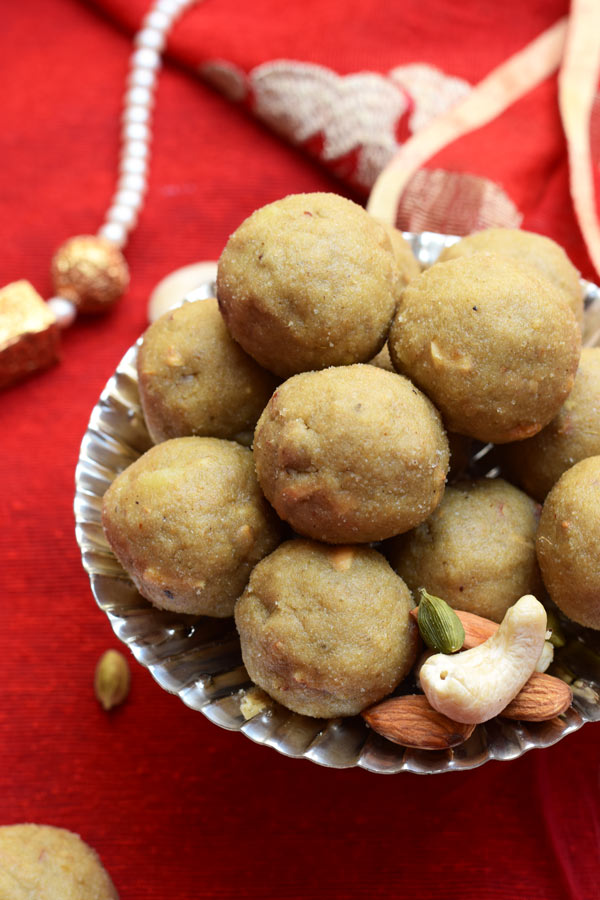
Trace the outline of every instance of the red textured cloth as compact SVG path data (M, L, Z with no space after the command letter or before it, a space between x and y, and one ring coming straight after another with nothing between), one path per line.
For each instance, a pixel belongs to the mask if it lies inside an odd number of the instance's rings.
M462 774L378 777L359 770L337 771L290 759L216 727L159 687L131 657L132 687L128 702L107 716L92 691L93 669L102 650L119 644L94 602L75 541L72 510L74 469L89 413L114 366L146 325L146 301L156 281L181 265L218 256L229 234L252 209L293 191L336 190L364 201L367 190L343 182L255 119L250 95L238 106L184 68L169 64L161 75L157 98L152 167L147 201L127 249L133 279L125 299L105 319L79 320L63 339L63 363L0 394L0 590L0 824L33 821L71 828L98 850L124 900L334 897L589 899L599 897L599 726L589 725L552 748ZM44 296L50 296L49 259L64 238L97 229L114 188L121 98L130 49L129 33L147 8L144 0L107 0L92 6L76 0L30 0L3 4L0 37L0 219L2 284L26 276ZM340 75L369 71L384 75L399 66L423 61L472 84L567 12L564 0L489 3L484 0L384 3L361 0L282 4L271 0L207 0L181 20L173 35L173 53L190 67L220 59L247 74L268 60L290 60L325 67ZM431 167L480 175L498 184L523 216L523 225L561 240L586 277L593 276L570 206L565 146L556 103L556 79L550 79L489 126L449 147Z

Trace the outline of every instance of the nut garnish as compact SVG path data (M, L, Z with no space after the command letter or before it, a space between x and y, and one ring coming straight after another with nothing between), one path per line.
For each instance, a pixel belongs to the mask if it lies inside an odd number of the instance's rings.
M499 714L516 696L534 671L544 645L547 621L545 609L535 597L527 594L510 607L495 634L479 646L455 655L438 653L425 662L420 671L420 683L431 705L440 712L458 721L469 723L482 723Z
M548 628L551 632L549 640L554 647L559 648L565 646L566 640L557 614L552 610L547 610L548 622Z
M535 671L519 693L500 713L501 717L524 721L544 721L555 717L565 712L572 702L572 692L568 685L558 678Z
M346 571L351 567L353 559L355 555L354 547L343 545L333 548L329 551L329 558L333 568L341 572Z
M499 625L491 620L473 613L460 610L454 610L464 629L464 641L461 649L466 650L478 646L484 642L498 630ZM535 670L543 673L553 661L554 655L553 646L550 640L546 640ZM419 606L410 611L412 616L418 621Z
M96 667L94 683L95 694L104 709L108 710L122 703L126 698L129 692L130 682L130 670L126 659L121 653L113 649L109 649L101 657Z
M484 642L496 632L499 627L497 623L484 617L464 611L456 610L456 613L462 624L465 631L465 640L463 645L463 649L470 649Z
M364 711L362 715L369 726L380 735L397 744L424 750L439 750L454 747L469 739L476 725L461 723L453 720L434 709L424 695L408 695L388 699ZM553 719L566 711L572 702L572 693L568 686L558 678L540 673L533 673L519 693L500 714L504 718L524 721L539 722Z
M428 593L423 587L419 589L421 595L417 614L417 621L422 638L429 648L442 653L454 653L463 647L465 636L463 625L453 609L442 599Z
M379 734L393 742L408 747L432 750L444 750L461 744L473 733L474 726L456 722L433 709L424 695L407 695L386 700L362 712L362 716L370 727Z
M552 663L554 659L554 645L548 640L546 640L543 646L540 656L536 665L536 672L542 673L545 672Z
M246 721L247 721L266 710L270 709L274 704L272 698L261 689L254 685L244 693L241 699L240 706L240 711Z

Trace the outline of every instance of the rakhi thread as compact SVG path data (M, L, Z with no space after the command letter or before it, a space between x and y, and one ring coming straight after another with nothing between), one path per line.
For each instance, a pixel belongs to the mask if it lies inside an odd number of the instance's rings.
M131 231L136 226L147 188L152 132L152 115L157 78L162 62L162 55L170 31L176 20L198 0L156 0L144 18L133 40L134 50L131 56L124 100L117 186L103 222L96 235L84 235L71 238L58 249L52 261L52 276L56 294L47 302L61 329L73 323L78 310L90 313L100 312L109 307L123 294L129 284L129 272L122 252Z

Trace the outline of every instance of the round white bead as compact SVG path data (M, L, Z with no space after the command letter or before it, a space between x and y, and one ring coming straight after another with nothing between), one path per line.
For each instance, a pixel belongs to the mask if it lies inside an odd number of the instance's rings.
M133 142L142 142L146 145L150 138L150 130L146 124L138 122L127 122L123 124L122 133L122 137L124 141Z
M106 221L98 231L99 235L119 246L125 243L128 230L135 225L146 188L146 177L149 154L151 110L157 73L161 65L161 55L168 32L177 16L196 0L156 0L148 14L144 17L141 28L135 36L134 41L135 50L131 56L122 121L122 144L119 168L119 181L112 204L106 215Z
M147 187L147 182L145 176L141 174L128 173L121 176L118 181L117 186L117 191L132 191L138 193L141 197L145 194Z
M177 0L158 0L154 10L166 13L168 15L172 16L176 14L180 11L180 6Z
M163 49L165 42L165 35L162 30L159 30L152 28L145 27L136 34L134 41L134 46L148 48L156 51L160 53Z
M129 141L123 144L122 153L124 158L146 159L149 153L149 146L145 141L135 140Z
M75 319L77 312L76 306L68 299L58 296L54 296L47 301L47 305L55 316L58 327L62 329L69 327Z
M130 123L147 124L151 117L151 111L148 105L127 104L124 109L122 117L122 122Z
M149 89L153 89L156 79L157 70L137 67L133 65L127 80L128 85L135 87L143 87Z
M136 174L145 175L147 170L148 163L147 158L127 156L122 156L119 166L120 173L129 174Z
M164 11L160 11L155 9L146 16L143 21L143 28L152 28L161 31L166 32L169 28L171 24L171 16L167 15Z
M132 67L155 71L160 67L161 61L161 55L155 50L143 47L134 52L131 57L131 63Z
M114 206L126 206L137 210L141 207L142 201L142 195L140 192L131 190L118 190L115 194L112 201Z
M132 207L119 204L111 206L106 214L106 218L109 223L115 222L123 225L127 228L133 227L137 220L138 210Z
M126 242L127 236L127 229L122 223L116 222L105 222L98 231L98 236L107 240L119 247L123 247Z
M129 89L125 94L124 101L126 108L145 108L150 109L153 104L154 95L150 88L137 86Z

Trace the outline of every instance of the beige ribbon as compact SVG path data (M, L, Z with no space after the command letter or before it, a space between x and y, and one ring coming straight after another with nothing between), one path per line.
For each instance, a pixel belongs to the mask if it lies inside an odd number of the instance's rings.
M563 125L568 145L570 172L570 187L575 211L588 251L596 271L600 273L600 228L597 217L590 143L590 119L600 71L600 0L573 0L564 58L559 77L559 101Z
M398 205L402 192L411 176L438 152L461 136L482 126L495 118L509 106L549 76L559 67L563 54L567 29L567 18L562 18L553 26L486 76L462 101L411 137L378 176L370 195L367 208L371 214L391 224L395 224ZM600 13L600 0L579 0L581 5L596 6ZM592 40L599 34L597 29L588 37Z

